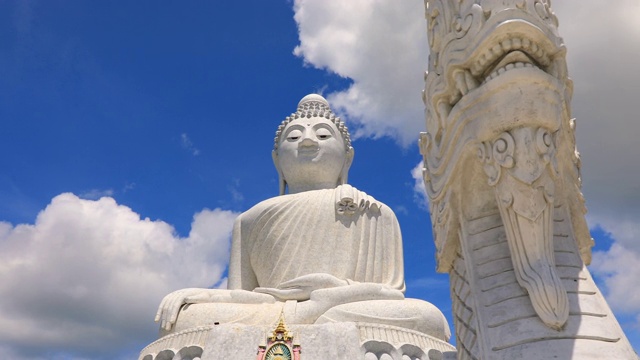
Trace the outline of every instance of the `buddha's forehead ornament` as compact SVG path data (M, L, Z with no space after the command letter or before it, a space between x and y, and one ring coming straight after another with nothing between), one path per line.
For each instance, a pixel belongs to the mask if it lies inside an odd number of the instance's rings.
M289 123L297 119L306 118L314 118L321 117L333 122L340 133L344 142L346 152L351 148L351 141L349 132L347 127L343 121L333 113L326 99L319 95L315 94L311 94L306 96L299 102L297 111L284 119L279 126L276 132L274 140L274 152L278 149L279 142L284 130Z

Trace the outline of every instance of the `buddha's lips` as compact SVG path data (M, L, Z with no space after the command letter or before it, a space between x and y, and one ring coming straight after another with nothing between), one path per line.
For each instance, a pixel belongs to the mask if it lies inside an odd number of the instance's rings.
M319 153L319 147L315 146L311 147L300 147L298 150L298 155L303 156L311 156L315 155Z

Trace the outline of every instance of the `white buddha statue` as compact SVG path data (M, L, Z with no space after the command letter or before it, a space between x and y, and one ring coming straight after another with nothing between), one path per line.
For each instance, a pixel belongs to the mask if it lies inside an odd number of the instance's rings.
M233 323L252 325L274 325L282 313L288 324L317 324L348 321L392 325L418 331L445 341L450 337L449 327L442 313L434 306L424 301L404 298L405 285L401 235L397 219L389 207L347 184L347 176L354 154L347 128L341 120L332 113L326 100L318 95L308 95L300 101L297 112L283 120L276 134L273 158L280 180L280 195L259 203L238 217L234 227L227 289L182 289L167 295L160 305L156 318L161 324L161 335L203 325Z

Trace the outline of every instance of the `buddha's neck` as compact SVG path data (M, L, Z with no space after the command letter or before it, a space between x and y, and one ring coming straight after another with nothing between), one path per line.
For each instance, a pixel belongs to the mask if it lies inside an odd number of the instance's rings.
M331 189L336 188L337 184L334 182L328 182L326 183L303 184L287 184L289 194L293 194L308 191L326 189Z

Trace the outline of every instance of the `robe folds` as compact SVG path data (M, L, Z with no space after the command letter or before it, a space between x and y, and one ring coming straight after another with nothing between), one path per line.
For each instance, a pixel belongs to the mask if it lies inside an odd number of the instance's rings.
M422 300L404 299L401 294L405 289L401 235L398 222L392 210L369 195L348 185L341 185L334 189L317 190L279 196L261 202L239 216L234 225L228 280L228 290L217 290L216 294L227 295L238 302L221 301L198 303L182 308L173 332L207 324L273 325L283 315L290 324L321 324L341 322L355 322L387 325L414 330L447 342L450 333L446 318L436 307ZM306 275L323 273L346 281L352 285L316 289L319 297L298 301L294 300L266 302L257 301L250 296L257 287L277 289L282 283Z
M263 201L238 217L234 229L229 270L229 289L253 290L257 287L277 288L283 282L311 273L326 273L351 282L364 282L384 284L391 288L405 291L401 235L399 225L394 213L389 208L372 197L348 185L341 185L334 189L316 190L280 196Z

